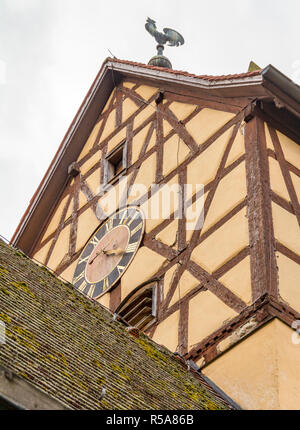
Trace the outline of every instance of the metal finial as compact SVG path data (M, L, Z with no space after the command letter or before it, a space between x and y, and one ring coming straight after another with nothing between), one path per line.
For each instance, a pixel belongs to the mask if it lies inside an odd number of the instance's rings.
M156 22L148 17L145 26L146 30L153 36L158 44L157 47L157 55L150 60L148 64L150 65L169 68L172 68L171 62L163 55L164 45L166 44L169 46L179 46L184 44L184 39L180 33L175 30L168 28L163 28L163 33L158 31L156 27Z

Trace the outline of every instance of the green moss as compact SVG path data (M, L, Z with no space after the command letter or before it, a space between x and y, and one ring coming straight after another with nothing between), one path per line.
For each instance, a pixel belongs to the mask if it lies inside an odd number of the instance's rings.
M73 380L73 377L68 373L64 371L62 371L63 374L71 380Z
M93 362L93 364L99 368L102 368L102 366L100 362L96 359L94 359Z
M18 289L23 291L30 295L31 297L35 297L34 293L32 292L25 282L12 282L11 285Z
M22 257L26 257L27 258L26 254L25 254L21 251L15 251L15 255Z
M169 362L168 361L164 354L159 351L153 347L150 343L148 343L143 339L135 339L137 342L139 344L149 357L153 358L156 361L161 363L162 360L165 363Z
M9 296L11 293L8 291L10 290L8 290L4 287L0 285L0 291L1 291L5 294Z
M1 264L0 267L0 276L1 276L8 273L7 269L3 266Z
M0 313L0 320L4 321L4 322L9 324L11 322L11 318L7 315L3 313Z
M98 379L97 377L96 383L101 385L105 384L106 380L104 377L99 377Z
M105 353L104 354L104 350L103 352L100 348L96 347L95 349L98 351L96 352L99 352L103 357Z

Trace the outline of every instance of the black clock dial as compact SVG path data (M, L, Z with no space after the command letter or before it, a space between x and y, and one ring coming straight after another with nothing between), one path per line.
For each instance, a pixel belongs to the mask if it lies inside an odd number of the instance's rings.
M95 299L105 293L114 286L129 266L140 244L144 231L144 218L142 212L138 207L131 206L120 210L106 220L89 240L79 258L73 277L73 283L74 287L89 297Z

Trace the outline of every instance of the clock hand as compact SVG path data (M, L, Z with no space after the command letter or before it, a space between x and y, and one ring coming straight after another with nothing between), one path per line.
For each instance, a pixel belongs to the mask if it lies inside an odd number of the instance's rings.
M108 250L103 250L103 252L104 254L109 256L110 255L119 255L125 252L125 250L120 248L116 248L118 249Z
M93 259L88 263L91 264L92 264L97 257L102 253L105 251L101 250L100 252L96 252L96 254Z
M91 264L92 264L97 257L102 253L106 254L105 253L105 250L107 247L111 242L110 240L107 245L102 249L101 248L100 252L96 252L96 254L93 259L88 263Z

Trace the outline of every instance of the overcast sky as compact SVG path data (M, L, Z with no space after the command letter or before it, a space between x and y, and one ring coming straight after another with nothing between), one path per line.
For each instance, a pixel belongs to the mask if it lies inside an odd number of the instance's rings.
M171 0L4 0L0 0L0 175L1 191L0 234L10 239L33 194L38 186L81 102L105 58L110 55L108 49L118 58L147 63L155 53L155 42L143 27L148 16L156 20L158 29L169 27L177 30L185 37L185 44L178 48L166 48L165 53L173 63L173 68L199 74L220 74L246 72L251 59L262 67L272 64L300 84L300 63L299 32L300 2L296 0Z

